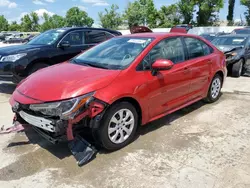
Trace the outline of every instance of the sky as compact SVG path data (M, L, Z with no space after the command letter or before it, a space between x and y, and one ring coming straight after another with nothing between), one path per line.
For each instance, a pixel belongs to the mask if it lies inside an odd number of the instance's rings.
M109 8L113 4L117 4L120 8L120 12L123 12L127 5L129 1L134 1L132 0L0 0L0 14L2 14L10 21L14 21L14 20L19 22L22 16L33 11L37 12L39 16L42 16L44 12L46 12L51 15L56 14L64 16L67 10L72 7L77 5L81 9L86 11L90 17L91 17L95 20L95 24L99 24L98 16L98 12L104 11L105 8ZM236 0L235 11L234 19L240 20L240 14L244 20L244 16L245 8L240 5L240 0ZM163 5L169 5L177 2L179 0L154 0L155 6L159 9ZM226 20L227 13L228 7L228 3L227 5L228 0L225 0L224 8L220 12L220 20Z

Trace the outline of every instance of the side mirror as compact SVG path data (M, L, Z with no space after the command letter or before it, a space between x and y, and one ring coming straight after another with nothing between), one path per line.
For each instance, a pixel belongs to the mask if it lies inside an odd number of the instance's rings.
M62 41L59 45L60 48L66 48L70 47L70 43L67 41Z
M174 64L171 60L163 59L159 59L155 61L152 65L152 75L154 76L156 75L158 71L170 70L174 65Z

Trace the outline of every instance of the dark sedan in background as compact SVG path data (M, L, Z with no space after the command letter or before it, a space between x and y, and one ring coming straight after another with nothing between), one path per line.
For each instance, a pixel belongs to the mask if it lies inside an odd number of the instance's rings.
M40 69L59 63L66 61L70 59L80 53L98 44L115 36L121 35L121 32L106 29L92 28L85 28L67 28L55 29L47 31L37 36L27 43L23 45L18 45L0 48L0 77L12 77L13 82L17 83L34 72Z
M226 61L228 69L232 74L232 76L236 77L240 77L244 72L246 69L246 67L250 65L250 35L224 35L226 36L221 36L214 39L212 42L216 47L222 51L223 51L226 56Z

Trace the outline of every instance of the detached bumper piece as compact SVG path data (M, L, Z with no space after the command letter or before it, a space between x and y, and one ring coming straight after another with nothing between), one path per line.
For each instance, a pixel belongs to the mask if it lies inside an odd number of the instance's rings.
M81 137L78 135L73 139L75 140L70 141L68 145L73 155L77 161L78 166L82 166L86 164L92 160L96 157L97 151L94 147Z

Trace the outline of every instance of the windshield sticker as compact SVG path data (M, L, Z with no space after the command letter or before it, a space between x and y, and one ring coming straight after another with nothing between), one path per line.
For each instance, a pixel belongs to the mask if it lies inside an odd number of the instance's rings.
M240 43L244 41L246 39L233 39L233 42L240 42Z
M136 39L130 39L130 40L126 42L130 43L141 44L143 44L147 41L146 40Z

